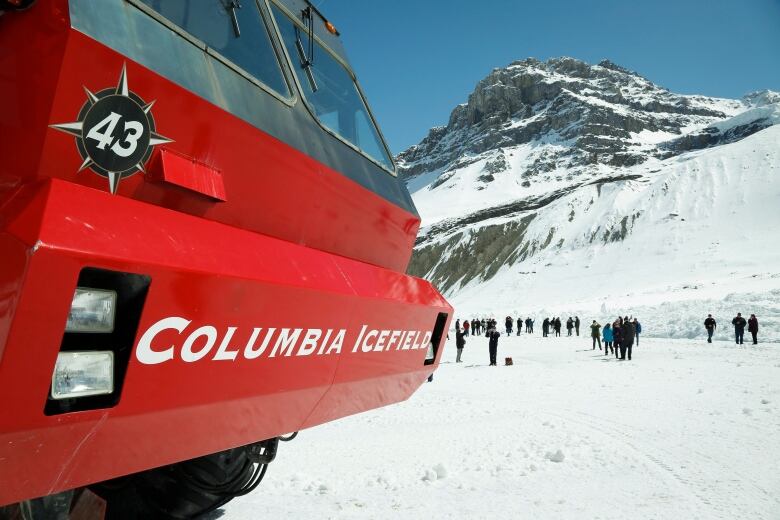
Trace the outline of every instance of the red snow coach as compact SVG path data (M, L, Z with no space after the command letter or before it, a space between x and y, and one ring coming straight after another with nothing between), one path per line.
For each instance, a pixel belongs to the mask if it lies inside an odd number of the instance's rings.
M189 518L214 509L258 485L285 434L408 398L437 367L452 309L430 283L405 275L420 220L345 56L336 28L305 0L0 0L0 275L0 507L0 515L58 519L76 511L112 518Z

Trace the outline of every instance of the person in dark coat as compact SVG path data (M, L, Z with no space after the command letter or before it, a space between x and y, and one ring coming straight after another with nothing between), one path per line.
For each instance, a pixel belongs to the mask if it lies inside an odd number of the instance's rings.
M619 359L620 357L620 351L623 339L621 326L622 322L622 318L619 318L613 322L612 327L613 332L614 344L615 357Z
M710 313L704 322L704 325L708 335L707 343L712 343L712 337L717 326L716 321Z
M595 350L597 341L600 350L602 349L601 338L600 329L601 331L601 325L594 319L591 326L590 325L591 330L592 340L593 345L592 349Z
M748 320L748 330L752 336L753 344L755 345L757 344L758 322L757 318L756 318L755 314L751 314L750 318Z
M486 332L487 328L486 327L486 320L483 318L480 322L480 335L482 332Z
M511 335L513 329L513 325L514 321L510 316L506 316L505 321L505 326L507 335Z
M574 323L573 318L569 317L566 323L567 332L567 336L572 336L572 331L574 327Z
M460 319L456 319L456 321L455 326L456 330L460 330Z
M519 316L517 319L517 336L520 336L521 334L523 323L521 318Z
M550 325L550 321L549 318L545 318L543 321L542 327L543 337L547 337L549 332Z
M633 324L628 317L624 317L622 326L621 359L625 361L627 353L628 360L631 360L632 352L632 348L634 341L635 333Z
M469 336L470 323L468 320L464 320L463 327L465 336Z
M456 363L461 363L461 357L464 346L465 348L466 340L463 331L459 330L456 330L456 347L457 351L456 358Z
M562 325L561 321L559 317L556 317L554 321L555 336L560 338L561 329Z
M575 317L574 323L576 332L576 336L579 336L580 326L581 323L579 318L580 317L576 316Z
M737 313L737 316L732 320L732 324L735 330L735 334L736 344L743 344L744 332L745 327L747 324L746 320L742 317L741 313Z
M490 366L497 366L497 361L496 363L497 355L498 340L501 335L494 327L490 327L487 332L487 336L489 340L489 346Z
M633 325L635 333L635 338L636 344L638 347L639 343L639 337L642 330L641 323L637 321L639 320L636 318L634 318L633 323Z

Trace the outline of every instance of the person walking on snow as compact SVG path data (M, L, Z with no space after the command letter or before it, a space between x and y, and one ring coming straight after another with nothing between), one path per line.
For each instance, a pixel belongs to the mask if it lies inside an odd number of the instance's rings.
M599 350L602 350L601 337L600 331L602 326L594 319L591 326L590 325L593 345L592 349L595 350L597 341L598 342Z
M757 344L758 322L757 318L756 318L755 314L751 314L750 318L748 320L748 330L752 336L753 344L755 345Z
M637 318L634 318L633 322L633 326L635 331L635 336L636 344L638 347L639 343L639 337L642 330L641 325Z
M506 316L505 320L505 324L506 332L508 336L511 335L513 328L513 320L510 316Z
M465 337L469 335L469 330L470 324L468 320L464 320L463 327Z
M459 330L456 330L456 346L457 350L456 359L456 363L462 362L461 357L463 349L465 346L466 342L463 331Z
M567 332L567 336L572 336L572 331L574 327L574 323L573 318L569 317L566 323Z
M736 344L743 345L744 329L747 323L741 313L737 313L737 316L732 320L732 324L735 329L735 334Z
M608 356L608 353L614 353L613 342L613 332L610 324L606 323L603 329L604 350L604 354Z
M542 328L543 337L547 337L549 332L550 324L550 320L547 318L543 319Z
M710 313L704 322L704 325L708 335L707 342L712 344L712 337L717 326L716 321Z
M497 355L498 339L501 337L500 332L497 331L493 325L487 330L487 336L489 340L489 346L490 366L497 366L496 359L497 359Z
M635 334L634 328L632 323L627 316L623 319L622 332L621 355L622 360L626 360L626 353L628 356L628 360L631 360L632 350Z
M554 321L555 336L560 338L561 329L562 325L559 317L556 317Z
M523 322L521 317L518 317L517 320L517 336L520 336L521 334Z
M575 316L575 318L574 323L576 332L576 336L579 337L580 327L581 322L578 316Z

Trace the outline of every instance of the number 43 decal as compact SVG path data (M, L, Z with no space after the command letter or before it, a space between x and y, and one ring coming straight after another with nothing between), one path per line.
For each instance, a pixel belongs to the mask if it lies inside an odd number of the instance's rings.
M129 132L123 137L127 146L123 146L120 140L114 138L113 134L117 124L122 120L122 116L116 112L112 112L105 118L96 125L90 129L85 138L97 140L97 149L104 150L106 146L112 143L111 150L116 154L122 157L130 157L137 148L138 140L143 133L144 128L141 122L137 121L124 121L124 129Z
M147 103L136 94L128 89L126 69L124 65L117 86L104 89L94 94L84 86L88 101L83 105L75 122L50 125L51 127L75 136L78 151L83 161L78 171L89 169L101 176L108 178L110 193L116 193L119 181L138 172L144 172L144 165L151 155L153 146L173 141L155 132L155 123L151 111L154 101Z

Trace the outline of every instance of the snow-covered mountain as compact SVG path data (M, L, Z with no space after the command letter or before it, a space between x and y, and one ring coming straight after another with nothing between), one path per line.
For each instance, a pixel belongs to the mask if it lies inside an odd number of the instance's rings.
M541 62L530 58L493 71L478 84L466 103L455 107L446 126L433 128L424 140L400 154L397 160L424 221L410 268L411 273L430 279L453 300L459 315L576 314L604 319L628 312L644 317L647 334L693 337L701 333L703 317L710 311L726 323L737 312L757 314L762 325L761 337L780 341L780 105L780 93L767 91L750 94L739 100L675 94L607 60L594 66L569 57Z

